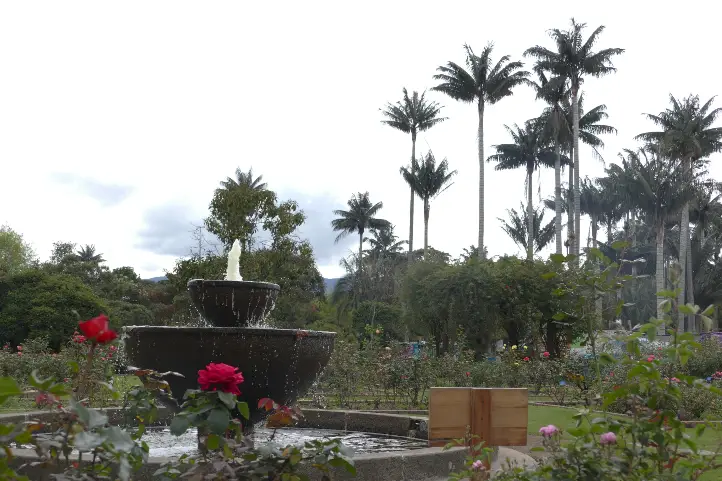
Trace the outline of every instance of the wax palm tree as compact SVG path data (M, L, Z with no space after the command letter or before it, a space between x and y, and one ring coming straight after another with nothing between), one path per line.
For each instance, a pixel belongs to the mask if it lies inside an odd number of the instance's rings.
M254 178L252 168L249 168L248 172L244 172L238 167L235 172L235 178L229 177L220 183L221 187L225 189L230 189L242 187L246 187L256 191L267 189L267 184L262 181L262 175Z
M340 217L331 221L332 228L339 233L336 239L337 242L349 234L357 233L359 237L358 262L357 260L359 275L362 267L364 231L371 229L381 229L389 227L391 225L387 220L379 219L375 217L383 207L383 202L378 202L374 204L370 201L368 192L360 193L351 196L347 204L350 210L334 210L334 214Z
M389 225L388 227L379 229L371 229L372 237L365 238L365 241L368 241L371 246L370 253L374 255L388 257L396 257L402 252L403 247L408 241L400 240L394 233L394 225Z
M82 262L90 262L94 263L99 264L105 261L102 254L96 252L96 247L93 245L83 245L75 254L78 260Z
M484 242L484 116L486 105L492 105L511 95L517 86L526 82L530 72L522 71L523 63L518 61L511 61L509 56L502 56L497 63L493 65L492 58L493 44L489 43L482 51L480 55L476 55L468 44L464 46L466 53L466 65L468 70L453 62L447 62L446 66L438 66L434 79L442 82L432 89L443 93L456 100L467 103L476 103L478 114L478 147L479 175L478 250L479 257L484 257Z
M533 174L540 166L553 167L555 163L555 153L547 148L542 133L541 125L535 121L527 121L522 129L516 123L513 128L504 126L513 139L513 143L494 145L497 153L489 157L489 161L497 162L495 170L507 170L521 168L526 169L527 211L525 217L528 223L527 230L528 239L526 243L528 259L533 259L533 239L535 235L533 222L534 218L533 211Z
M533 84L537 98L545 101L548 105L539 117L539 121L543 129L543 136L554 146L555 160L555 192L554 197L555 225L556 253L562 255L562 197L561 174L562 163L561 150L561 140L562 132L567 129L566 120L561 103L568 98L570 92L565 77L555 77L548 79L543 70L536 67L535 71L538 75L539 81Z
M648 142L658 142L669 156L676 161L681 162L685 170L691 174L699 160L713 153L722 151L722 127L712 127L722 111L722 108L711 109L714 97L708 100L705 104L701 105L698 96L690 96L680 101L670 94L671 107L657 115L647 114L647 118L663 130L639 134L636 138ZM683 305L685 300L686 267L687 249L690 241L689 232L689 205L685 205L681 213L680 228L680 264L682 271L680 276L678 304ZM681 311L678 314L681 326L684 315ZM687 293L687 301L690 302L690 295Z
M534 208L532 212L532 221L531 223L534 236L528 236L530 223L528 217L528 209L521 203L519 213L514 209L507 210L509 216L508 220L500 218L498 219L502 224L502 228L514 242L518 246L528 252L530 251L537 253L543 249L554 239L555 231L555 221L553 220L546 224L543 223L544 217L544 208ZM531 245L528 243L531 238Z
M593 157L599 161L605 162L600 150L604 148L604 143L599 136L603 134L616 134L617 130L612 126L601 123L607 119L606 104L599 105L586 112L584 110L584 96L581 92L578 99L579 123L579 140L591 148ZM575 155L573 128L574 112L570 99L566 98L561 101L561 106L564 116L561 133L561 141L565 151L569 152L569 158L573 159ZM575 226L576 213L573 208L575 204L574 199L574 190L576 175L573 164L570 160L568 175L568 196L571 208L568 212L568 238L572 243L577 233Z
M403 99L395 104L388 103L382 113L386 118L381 122L405 133L411 133L412 145L411 158L413 167L413 161L416 157L416 142L418 133L423 132L444 121L447 117L441 117L440 112L443 107L433 101L426 101L425 92L420 95L415 90L410 98L406 88L403 88ZM414 222L414 203L415 195L412 187L410 197L410 201L408 253L409 263L412 259L414 232L413 228Z
M628 192L632 201L650 224L654 226L656 243L656 289L658 293L666 289L664 262L665 228L670 219L674 219L694 195L696 187L695 182L685 182L684 170L680 164L660 155L660 146L649 145L636 151L625 150L623 156L629 169L624 170L617 165L610 166L607 170L607 176L612 184ZM658 296L657 317L661 319L662 313L659 304L665 299Z
M450 171L447 159L445 157L437 166L436 159L430 150L421 162L414 160L411 167L403 167L399 170L404 179L411 187L414 192L422 199L424 207L424 257L428 257L428 229L430 209L430 201L451 186L450 181L457 171Z
M574 198L574 253L579 254L580 217L579 196L579 152L580 130L580 115L578 102L581 86L586 76L599 77L616 71L611 62L613 57L624 52L622 48L609 48L594 52L592 49L605 27L600 25L584 42L582 33L587 24L576 22L572 17L570 29L565 31L554 29L550 31L550 35L556 44L556 52L540 46L532 47L525 52L525 56L530 56L537 59L537 67L550 72L554 75L569 79L571 91L573 117L572 128L573 132Z

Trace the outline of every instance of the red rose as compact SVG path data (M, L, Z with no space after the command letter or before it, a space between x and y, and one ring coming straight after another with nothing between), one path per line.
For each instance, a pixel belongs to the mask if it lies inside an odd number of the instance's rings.
M233 394L237 396L241 394L237 384L244 383L243 373L237 372L238 368L222 363L211 363L203 370L198 370L198 383L203 391L220 391Z
M548 358L550 356L549 352L546 351L542 353L543 357Z
M466 376L469 377L471 373L470 372L466 372Z
M528 357L524 357L523 360L524 361L528 362L529 360L530 362L530 358Z
M90 320L79 323L79 327L85 337L99 344L105 344L112 341L117 338L116 332L109 328L108 319L107 315L101 314L101 315Z

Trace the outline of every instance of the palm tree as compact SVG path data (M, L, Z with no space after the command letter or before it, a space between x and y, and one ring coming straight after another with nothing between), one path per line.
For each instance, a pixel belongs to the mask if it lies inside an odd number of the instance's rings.
M358 271L360 275L362 265L364 232L368 229L379 229L388 228L391 224L386 220L375 218L376 214L380 211L383 206L382 202L372 204L369 198L369 192L359 193L351 196L347 204L350 210L334 210L334 214L340 217L331 221L332 229L339 232L335 242L337 242L349 234L358 233L359 237L358 263Z
M522 203L519 213L514 209L508 209L509 220L499 218L502 224L502 228L517 245L528 252L532 249L532 252L537 253L543 249L554 239L555 231L555 221L553 220L545 225L543 224L544 212L544 208L534 208L532 214L532 229L535 234L530 237L528 234L530 223L528 217L528 210Z
M77 259L82 262L90 262L98 264L105 262L105 259L103 258L101 253L96 253L96 247L93 245L85 245L80 248L76 253Z
M242 187L246 187L252 190L258 191L266 189L267 185L266 183L262 182L262 175L254 178L252 168L249 168L248 172L244 172L238 167L235 172L235 178L229 177L220 183L222 188L230 190L230 189Z
M527 230L528 239L526 243L528 259L533 259L533 239L535 235L533 222L534 218L533 211L533 174L539 166L553 167L556 162L555 153L546 148L540 124L534 121L527 121L522 129L516 123L513 128L506 126L507 131L512 137L513 143L495 145L496 153L487 160L497 162L495 170L508 170L522 167L526 169L527 211L525 217L528 223Z
M404 179L411 187L412 191L422 199L424 206L424 257L427 258L428 254L428 228L430 209L430 200L438 196L450 186L451 179L458 171L450 171L447 159L445 158L437 165L433 154L430 150L420 164L417 160L412 161L412 167L403 167L399 170Z
M555 189L554 199L555 223L556 254L562 254L562 203L561 170L562 165L561 152L561 138L562 132L566 127L566 121L561 102L568 98L569 92L566 79L562 77L554 77L548 80L542 69L534 68L539 78L539 82L533 84L538 99L544 100L548 105L544 110L538 120L542 126L545 139L553 144L555 156Z
M408 241L400 240L394 233L394 225L389 225L388 227L379 229L371 229L372 237L363 239L371 245L370 253L377 256L390 257L396 257L402 252L403 247Z
M584 96L581 92L578 99L579 123L579 140L592 148L592 156L598 160L605 162L600 151L604 146L604 142L598 137L602 134L617 134L616 128L600 123L608 118L605 104L599 105L584 113ZM561 141L565 151L569 152L569 160L574 158L573 126L574 112L570 100L566 98L561 101L561 108L564 115L561 133ZM579 234L575 228L576 216L574 208L575 203L574 199L575 173L573 161L566 163L569 167L568 176L568 197L571 208L567 211L568 219L567 232L568 242L574 247L574 241Z
M642 133L635 138L648 142L657 142L674 161L681 162L685 171L691 174L699 160L713 153L722 151L722 128L712 126L722 111L722 107L711 110L714 97L708 100L705 104L701 105L698 96L690 96L680 101L670 94L671 107L657 115L647 114L647 118L663 129L659 131ZM679 249L681 271L679 289L678 306L685 303L685 288L686 280L687 252L690 240L689 233L689 205L685 205L681 213L680 228L680 251ZM678 312L680 326L683 322L684 313ZM687 294L687 301L690 302L690 294Z
M579 161L580 115L578 101L581 87L585 76L600 77L615 71L611 61L614 56L623 53L625 49L617 48L608 48L596 52L592 50L600 35L605 27L600 25L584 42L582 33L587 24L576 22L572 17L570 30L565 31L554 29L550 31L550 35L556 44L556 52L540 46L532 47L525 52L525 56L531 56L537 59L537 68L551 72L554 76L569 78L571 90L573 118L572 127L573 132L574 196L574 253L579 254L580 217L579 194Z
M656 288L657 294L666 289L664 262L665 228L667 223L676 217L687 203L694 195L696 187L693 182L684 182L685 177L683 168L680 164L660 155L661 148L656 145L649 145L636 151L625 149L624 169L617 165L610 166L607 170L608 182L627 192L633 204L646 219L648 223L654 226L656 243ZM657 317L661 319L662 313L659 305L664 299L658 295L657 304Z
M523 63L518 61L511 62L509 56L502 56L494 66L491 57L494 46L490 42L478 57L469 46L465 45L467 70L453 62L447 62L446 66L438 66L434 79L442 82L432 89L444 93L455 100L467 103L476 103L478 112L478 151L479 170L478 254L482 258L485 252L484 245L484 115L486 104L492 105L507 97L512 95L514 87L526 82L530 72L522 71Z
M423 132L444 121L447 117L440 117L440 112L443 107L436 103L425 99L425 92L420 95L415 90L410 98L406 88L403 88L403 99L395 104L388 103L382 113L386 118L381 122L405 133L410 133L412 140L412 149L411 158L413 167L413 161L416 157L415 153L416 141L418 132ZM414 201L415 195L412 187L410 197L409 249L408 254L409 263L412 259L414 232L413 228L414 222Z

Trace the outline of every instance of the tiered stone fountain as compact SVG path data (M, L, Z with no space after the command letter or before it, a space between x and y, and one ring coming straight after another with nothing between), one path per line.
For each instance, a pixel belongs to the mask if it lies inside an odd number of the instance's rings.
M239 269L240 246L236 240L228 256L228 268L225 280L212 280L194 279L188 282L188 289L194 305L210 327L176 327L132 326L126 328L126 352L131 365L160 372L176 371L185 377L170 376L166 379L170 384L172 395L180 404L187 389L197 389L197 372L211 362L228 364L239 368L246 380L240 386L242 394L240 398L248 403L251 414L251 424L260 421L264 415L257 407L259 399L270 398L279 403L290 405L309 388L328 362L334 346L335 333L261 327L268 314L273 310L280 288L276 283L243 281Z

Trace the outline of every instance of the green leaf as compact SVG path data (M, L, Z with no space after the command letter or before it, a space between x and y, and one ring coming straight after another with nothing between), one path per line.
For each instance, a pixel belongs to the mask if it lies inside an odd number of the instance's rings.
M556 312L552 317L553 319L557 321L561 321L567 318L568 317L566 313L562 312Z
M542 279L547 280L557 277L557 273L555 272L549 272L541 275Z
M543 452L547 450L543 447L541 446L537 446L532 448L531 447L530 451L535 452Z
M657 296L659 297L663 297L669 299L675 299L677 295L675 291L673 290L660 290L662 291L658 291Z
M616 251L620 251L629 247L630 245L631 244L627 241L620 240L613 242L611 245L612 249Z
M550 260L555 263L559 264L563 263L568 259L562 254L555 253L550 255Z
M689 305L690 304L684 304L679 306L678 307L679 311L684 314L689 315L696 315L697 311L698 311L698 307Z
M218 396L221 401L229 410L234 408L236 404L236 398L233 394L225 392L220 392L219 390L218 395Z
M302 458L302 456L300 452L295 452L297 453L294 453L290 456L289 461L291 465L295 465L301 462Z
M0 398L6 399L8 397L21 395L23 392L19 387L17 383L13 378L7 377L0 377Z
M72 361L68 361L67 363L71 368L72 372L76 374L79 373L80 369L80 366L78 362Z
M247 420L250 418L250 413L248 404L245 402L237 402L237 407L242 417Z
M210 434L207 438L206 444L208 450L213 451L217 450L220 447L221 441L220 437L216 434Z
M189 417L176 415L173 419L170 425L170 430L173 435L179 436L185 433L189 428L191 423Z
M604 256L600 249L596 248L590 248L588 251L590 257L598 259L602 259Z
M228 410L221 408L214 408L210 413L207 420L208 426L211 432L216 434L223 435L227 429L230 422L230 416Z
M334 457L327 462L330 466L342 468L346 470L350 474L354 476L356 475L356 469L352 461L343 457Z
M112 426L104 431L107 441L113 444L114 448L119 452L130 453L135 446L135 443L128 432L117 426Z
M84 406L80 403L72 399L71 404L71 409L78 415L78 419L90 429L102 426L108 423L108 418L106 415L95 409L90 409Z
M616 364L617 362L609 353L605 352L604 352L599 355L599 359L600 363L605 364Z
M701 315L706 316L711 316L713 315L715 311L715 307L713 303L712 305L709 305L701 314Z

